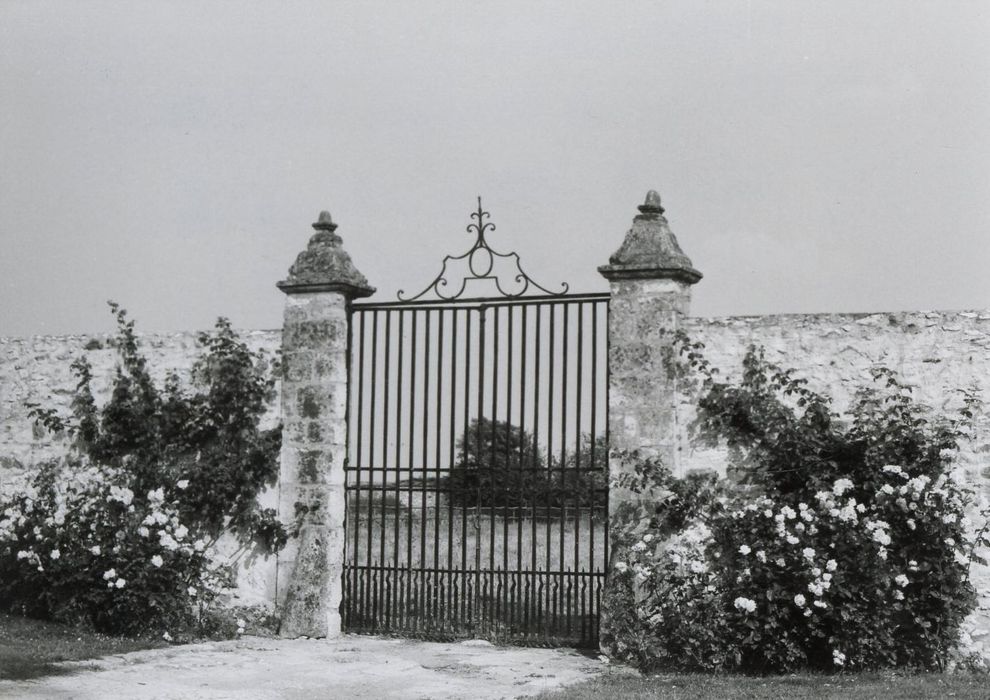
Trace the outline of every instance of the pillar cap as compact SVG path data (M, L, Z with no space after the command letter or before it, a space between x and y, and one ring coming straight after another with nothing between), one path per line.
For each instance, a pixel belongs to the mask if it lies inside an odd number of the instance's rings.
M646 196L644 204L638 207L640 213L634 217L632 226L619 249L610 257L608 265L601 266L597 269L605 278L611 280L634 279L672 279L688 284L694 284L702 278L702 273L693 268L691 260L683 253L665 217L659 194L651 189Z
M365 276L356 269L348 253L343 249L341 237L335 233L337 227L328 211L322 211L313 226L316 231L310 239L307 248L299 253L285 280L278 282L276 286L286 294L313 292L339 292L350 298L368 297L375 292L375 288L370 286Z

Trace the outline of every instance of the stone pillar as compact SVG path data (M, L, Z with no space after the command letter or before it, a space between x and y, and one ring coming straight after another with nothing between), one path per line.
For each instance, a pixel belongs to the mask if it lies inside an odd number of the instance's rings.
M670 331L676 330L682 317L688 315L692 285L703 277L679 247L665 217L658 193L650 190L621 246L598 271L610 282L611 298L609 304L609 429L611 450L638 450L644 455L661 458L676 474L678 467L677 443L676 380L665 367L664 357L671 340ZM610 511L631 495L614 488L610 493ZM623 465L615 459L610 459L610 476L614 479Z
M329 213L324 210L314 225L315 233L290 269L287 279L276 284L287 296L284 314L282 352L283 373L281 399L283 421L279 494L279 518L298 533L278 556L278 594L281 618L280 635L284 637L331 637L339 635L344 545L344 468L347 428L346 422L348 367L349 302L354 298L368 296L375 291L349 259Z

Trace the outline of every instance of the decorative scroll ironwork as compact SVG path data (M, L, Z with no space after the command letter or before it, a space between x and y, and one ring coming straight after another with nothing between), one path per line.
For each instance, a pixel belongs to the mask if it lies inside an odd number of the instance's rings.
M496 225L484 219L490 218L490 214L483 210L480 195L478 201L478 209L469 216L477 221L466 226L467 232L476 234L476 239L472 247L462 255L456 256L448 255L444 257L440 274L424 289L418 294L408 298L404 298L405 290L399 290L396 297L401 301L416 301L432 291L440 300L449 301L459 298L465 290L468 282L472 280L491 280L500 294L504 297L514 298L523 296L532 287L550 296L564 296L570 287L567 283L561 283L562 291L552 292L530 278L521 267L520 258L517 252L499 253L490 247L485 237L486 232L495 231ZM492 274L495 263L495 258L514 259L516 271L515 282L522 285L517 292L505 291L497 274ZM462 278L460 286L453 295L444 293L450 283L447 267L449 262L466 260L470 274Z

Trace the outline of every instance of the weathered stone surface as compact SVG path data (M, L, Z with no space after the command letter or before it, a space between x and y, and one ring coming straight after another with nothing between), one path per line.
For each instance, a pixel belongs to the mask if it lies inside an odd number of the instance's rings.
M651 190L647 195L645 203L639 207L640 214L634 217L632 228L628 231L620 248L610 257L609 264L598 268L600 273L608 279L655 279L659 278L674 279L690 284L697 282L703 275L693 267L691 261L680 248L660 205L660 198L656 191Z
M291 540L279 558L280 635L287 637L336 637L341 633L339 611L342 593L344 510L344 462L346 450L346 421L348 325L347 305L352 298L372 294L373 290L342 249L329 214L323 213L308 247L291 268L289 278L277 286L287 294L282 337L285 362L282 387L283 424L280 481L279 517L298 526L299 537Z
M351 298L369 296L376 290L368 285L366 277L356 269L348 253L343 250L341 237L335 233L337 226L332 220L329 212L323 210L313 227L317 232L312 236L306 249L299 254L295 262L290 268L287 279L278 283L278 287L287 293L322 291L336 291L345 293Z

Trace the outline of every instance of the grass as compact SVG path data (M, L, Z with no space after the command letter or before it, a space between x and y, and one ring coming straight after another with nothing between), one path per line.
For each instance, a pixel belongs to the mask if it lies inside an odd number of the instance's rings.
M166 646L165 642L156 638L135 638L115 637L84 630L80 628L0 613L0 680L22 680L68 672L56 665L60 662L90 659L102 656L120 654L138 650Z
M986 700L990 695L990 679L986 675L970 673L943 674L873 673L826 675L803 674L773 677L757 677L732 675L666 674L644 677L621 671L608 673L598 679L559 690L540 694L536 700L695 700L728 698L754 700L798 700L809 698L828 700L911 700L953 698L961 700Z

